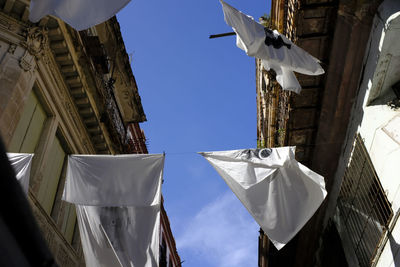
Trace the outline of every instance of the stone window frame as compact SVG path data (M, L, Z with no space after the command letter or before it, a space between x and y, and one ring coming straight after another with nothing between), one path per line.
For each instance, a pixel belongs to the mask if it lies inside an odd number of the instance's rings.
M53 222L56 228L70 245L75 244L73 247L77 253L80 248L80 242L76 242L79 237L79 229L77 232L77 219L75 213L75 219L71 222L72 226L72 235L68 238L65 231L69 226L65 224L63 220L56 219L52 215L55 204L59 201L60 203L57 217L61 217L61 213L65 212L65 207L70 205L69 210L75 210L75 207L71 204L61 201L62 190L63 186L61 183L65 180L67 161L68 155L73 153L72 145L68 142L69 138L66 136L68 132L68 126L65 125L54 107L55 107L55 100L50 98L45 86L37 79L27 94L33 93L42 109L44 110L47 116L42 126L40 137L33 152L34 154L31 171L30 182L30 197L36 198L32 203L41 203L38 198L38 194L43 177L44 171L46 167L46 160L51 157L50 152L53 143L57 138L60 142L62 147L65 152L65 157L61 173L58 178L56 192L50 213L46 212L41 205L39 208L45 216ZM25 108L26 101L25 100L24 106Z

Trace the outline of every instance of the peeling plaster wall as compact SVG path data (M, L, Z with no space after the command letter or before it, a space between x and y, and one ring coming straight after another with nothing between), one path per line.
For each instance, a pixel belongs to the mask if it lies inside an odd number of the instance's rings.
M386 0L381 4L375 17L364 61L362 77L358 94L354 106L341 156L335 177L332 192L337 199L345 169L348 163L355 134L359 132L363 139L375 169L393 210L394 215L390 223L392 232L383 239L373 264L384 267L399 266L400 261L400 225L396 221L400 206L400 109L391 109L386 103L396 97L390 87L400 79L400 2L396 0ZM359 266L349 243L349 234L342 229L339 219L335 216L335 222L341 237L346 257L351 266ZM330 203L325 219L325 225L328 223L328 219L335 213L336 203Z

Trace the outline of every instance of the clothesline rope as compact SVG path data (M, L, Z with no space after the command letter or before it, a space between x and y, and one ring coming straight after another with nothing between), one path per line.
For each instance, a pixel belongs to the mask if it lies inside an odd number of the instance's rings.
M320 143L310 144L306 144L290 145L286 145L289 146L304 147L308 147L324 145L342 144L342 142L322 142ZM166 155L181 155L196 154L201 151L194 152L192 151L186 151L182 152L162 152ZM262 147L265 148L269 148L267 147ZM272 146L271 148L273 148ZM202 151L204 151L203 149Z

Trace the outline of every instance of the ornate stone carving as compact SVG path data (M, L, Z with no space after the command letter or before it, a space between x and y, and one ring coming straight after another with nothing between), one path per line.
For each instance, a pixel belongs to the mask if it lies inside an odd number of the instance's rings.
M71 103L68 101L66 101L64 100L64 105L67 111L72 115L73 115L73 112ZM66 98L65 95L63 97L64 99Z
M14 44L10 44L9 48L8 49L8 53L13 54L14 54L17 47L18 46Z
M5 19L0 17L0 26L1 26L7 29L8 30L12 31L15 30L15 27L13 27L13 24L9 22L9 21Z
M24 70L26 71L30 71L32 68L34 64L34 57L27 51L26 50L24 54L21 58L19 62L20 67Z
M24 35L26 39L21 45L25 47L29 53L39 59L43 56L45 55L45 50L48 49L48 38L47 31L45 28L41 27L31 27L26 29Z

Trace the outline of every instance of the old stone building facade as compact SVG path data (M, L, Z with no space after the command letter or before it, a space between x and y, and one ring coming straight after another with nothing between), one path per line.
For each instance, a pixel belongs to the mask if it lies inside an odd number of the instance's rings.
M259 146L275 146L296 145L296 158L310 168L325 177L328 196L318 211L302 230L285 248L278 252L267 243L264 235L260 235L259 266L397 266L400 262L398 258L398 229L397 225L398 209L398 178L399 140L399 79L398 20L400 10L399 1L284 0L272 0L271 17L273 26L311 54L319 59L326 73L320 76L297 75L303 90L299 95L282 91L272 75L264 70L257 60L257 84L258 138Z
M164 201L162 200L160 219L161 226L160 237L160 256L159 267L182 267L182 262L179 255L177 251L175 240L173 234L171 230L170 223L166 212L164 208Z
M79 33L57 18L49 16L45 17L35 24L28 21L29 11L29 1L19 0L0 0L0 132L8 152L34 153L29 193L29 198L34 214L46 240L59 266L80 266L84 264L74 206L61 200L65 178L67 154L101 154L148 153L144 134L138 123L146 120L135 80L124 44L118 23L115 17L106 22ZM181 266L175 247L170 247L174 254L174 266ZM168 219L165 210L162 214L164 221ZM168 238L173 240L172 233Z

